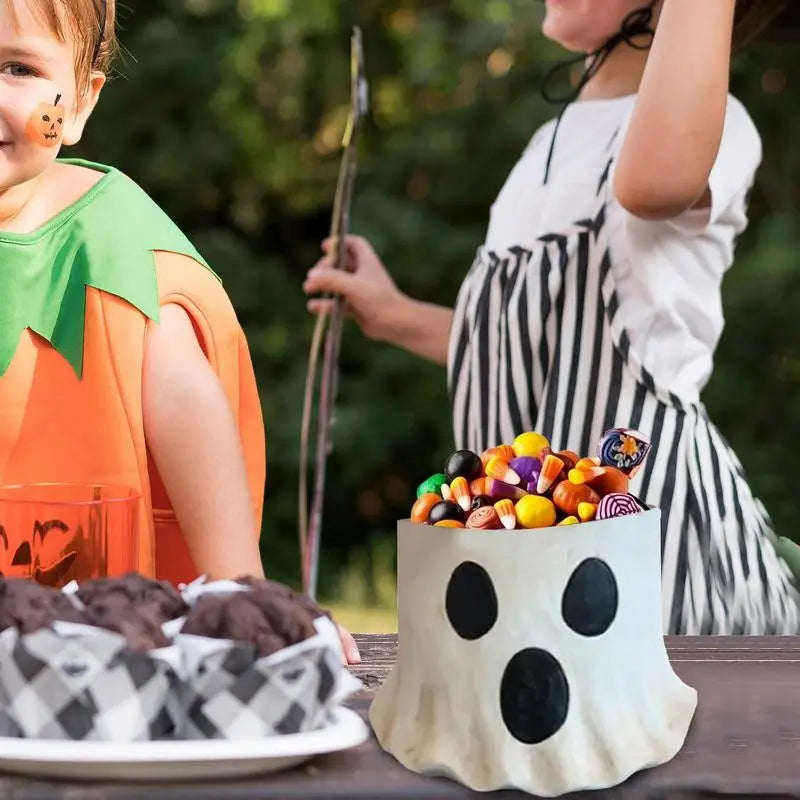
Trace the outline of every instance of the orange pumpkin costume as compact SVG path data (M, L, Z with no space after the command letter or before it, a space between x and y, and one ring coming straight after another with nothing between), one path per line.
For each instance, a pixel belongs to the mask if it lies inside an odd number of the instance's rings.
M0 234L0 290L4 307L0 312L0 485L55 482L127 485L143 492L139 517L139 572L176 582L193 580L197 573L145 442L141 393L146 326L157 323L159 305L178 303L192 319L200 344L222 384L240 432L257 530L260 530L265 476L265 436L260 404L247 342L222 284L188 240L140 187L118 170L73 158L68 161L106 173L87 194L32 234ZM189 257L156 259L154 253L163 251Z

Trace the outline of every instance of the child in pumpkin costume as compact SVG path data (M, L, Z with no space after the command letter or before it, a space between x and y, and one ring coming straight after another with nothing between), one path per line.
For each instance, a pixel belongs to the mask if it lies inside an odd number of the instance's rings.
M218 278L180 230L136 184L116 169L86 161L56 158L61 144L76 144L99 96L114 43L115 0L94 0L90 5L52 0L0 1L0 485L51 482L128 485L142 492L137 570L178 584L204 572L215 577L263 576L258 543L265 476L265 434L254 375L245 337ZM353 664L361 660L353 638L340 626L345 659Z
M56 159L60 145L76 143L100 93L113 40L114 4L98 0L93 8L48 0L0 3L0 399L0 484L59 482L127 485L141 491L138 567L143 574L180 582L206 572L218 577L262 573L258 543L265 476L265 438L259 400L245 336L219 280L185 236L135 183L116 169L89 162ZM85 32L80 42L58 33L73 30Z

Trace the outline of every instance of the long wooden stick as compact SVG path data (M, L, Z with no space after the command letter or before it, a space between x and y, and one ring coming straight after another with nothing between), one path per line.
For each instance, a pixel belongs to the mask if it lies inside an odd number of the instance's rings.
M299 531L303 590L313 598L316 594L327 457L332 449L332 428L335 423L334 411L338 388L340 343L344 316L344 303L341 297L335 295L331 314L326 307L319 313L313 334L307 369L301 429L298 505ZM333 206L331 236L335 250L334 268L347 269L346 239L349 228L350 207L357 170L357 139L361 121L367 109L367 85L364 73L362 37L360 29L355 27L351 44L351 107L343 142L344 151ZM309 444L314 388L320 352L324 342L324 352L317 409L317 428L313 493L309 517L307 477Z

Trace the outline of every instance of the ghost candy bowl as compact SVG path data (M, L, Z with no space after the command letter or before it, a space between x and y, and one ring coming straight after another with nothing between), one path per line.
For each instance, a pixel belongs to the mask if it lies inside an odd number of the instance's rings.
M513 787L542 797L616 786L638 771L670 761L682 747L697 705L697 693L674 674L664 647L661 608L660 510L646 509L624 516L530 530L439 528L398 521L398 660L370 707L370 720L381 747L414 772L448 777L479 792Z

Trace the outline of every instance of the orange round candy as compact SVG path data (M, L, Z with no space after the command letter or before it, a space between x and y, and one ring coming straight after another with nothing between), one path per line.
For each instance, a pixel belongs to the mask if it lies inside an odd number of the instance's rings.
M599 503L600 499L599 495L589 486L585 484L576 485L568 480L564 480L557 485L553 493L553 503L563 512L572 516L577 516L578 512L578 505L581 503Z
M482 495L488 495L487 486L487 479L485 476L474 479L470 483L470 492L473 498Z
M433 506L442 501L441 495L433 493L424 493L415 502L412 508L411 515L411 520L413 523L420 524L427 522L430 511Z
M598 493L601 498L609 494L615 493L626 494L629 492L629 477L623 472L617 468L608 466L603 468L605 473L588 481L588 485Z
M580 457L573 451L568 450L553 453L565 463L565 469L569 470L575 468L576 464L580 461Z
M435 523L434 526L440 527L459 528L464 528L465 526L463 523L457 520L448 519L444 519Z

